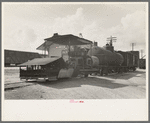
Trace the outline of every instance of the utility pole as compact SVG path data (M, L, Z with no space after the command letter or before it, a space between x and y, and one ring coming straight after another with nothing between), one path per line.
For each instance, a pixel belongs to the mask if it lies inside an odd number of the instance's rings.
M116 38L118 37L114 37L110 36L111 37L107 38L107 42L108 40L111 47L113 44L114 41L115 43L117 39Z
M46 42L45 40L44 47L44 59L46 56Z
M141 59L143 56L143 50L141 50Z
M132 48L132 52L134 49L135 43L131 43Z
M132 43L132 52L134 49L134 43Z

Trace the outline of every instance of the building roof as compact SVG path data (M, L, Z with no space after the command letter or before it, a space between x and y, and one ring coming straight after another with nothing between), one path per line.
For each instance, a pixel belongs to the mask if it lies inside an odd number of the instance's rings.
M53 44L53 42L49 41L47 41L42 44L37 48L35 49L40 50L45 50L45 48Z
M54 34L52 37L44 39L46 42L45 42L36 49L39 50L44 50L45 48L45 47L49 46L54 43L54 44L67 45L81 45L92 44L93 42L89 40L75 36L71 34L66 35L62 35Z
M17 66L22 66L35 65L46 65L53 62L54 61L59 60L57 59L61 59L61 57L56 57L52 58L36 58L32 60L19 65Z

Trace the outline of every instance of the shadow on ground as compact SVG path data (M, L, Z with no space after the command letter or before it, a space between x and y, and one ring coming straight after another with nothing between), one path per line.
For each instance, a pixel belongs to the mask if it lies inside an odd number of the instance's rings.
M56 81L40 82L32 81L32 83L36 83L40 85L52 88L62 89L67 88L71 88L80 87L86 85L101 87L112 89L125 87L128 86L128 85L116 83L113 83L113 80L109 80L101 78L89 77L85 78L75 78L65 79L61 79Z
M114 79L122 79L127 80L133 77L139 77L143 76L143 74L147 72L143 71L133 71L135 72L131 71L126 73L122 73L116 74L116 72L114 76L114 74L111 74L103 77ZM141 74L141 76L139 76L137 75Z

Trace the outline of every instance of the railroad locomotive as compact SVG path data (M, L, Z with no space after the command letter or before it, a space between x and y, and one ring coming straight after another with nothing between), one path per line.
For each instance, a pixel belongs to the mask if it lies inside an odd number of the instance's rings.
M61 57L47 58L37 58L17 66L20 66L20 78L28 80L29 79L36 79L40 78L49 79L53 77L58 78L56 79L63 78L68 78L75 77L82 74L86 77L90 74L107 75L110 73L115 73L126 72L131 70L135 71L137 66L138 66L139 52L137 51L130 51L126 52L120 51L115 51L113 46L112 44L112 40L103 47L93 46L92 47L92 42L86 39L80 38L76 36L72 35L66 35L60 36L62 35L55 34L53 37L45 39L45 43L42 44L41 47L47 47L45 44L50 45L53 43L55 43L68 46L67 52L66 53L62 52L62 56ZM88 45L86 44L90 45L90 48L83 48L79 46L83 45ZM71 45L73 48L73 50L71 50ZM22 69L22 67L24 67L27 69Z
M84 49L76 52L81 52L80 53L80 55L72 55L73 53L71 55L71 64L75 70L78 69L78 73L85 74L83 75L88 76L88 74L96 73L97 74L104 75L102 74L109 75L107 74L116 72L118 73L122 72L135 71L138 66L138 56L134 53L138 51L130 51L126 52L120 51L114 51L114 46L113 48L112 43L108 44L107 42L106 46L102 47L94 46L90 49L87 51ZM73 51L75 52L77 51ZM74 53L76 54L78 53Z

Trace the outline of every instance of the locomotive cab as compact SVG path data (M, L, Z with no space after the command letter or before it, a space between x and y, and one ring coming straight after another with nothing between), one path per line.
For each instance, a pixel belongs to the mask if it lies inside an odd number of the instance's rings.
M114 52L114 46L111 45L107 43L106 46L103 47L103 48L112 52Z
M82 68L84 64L83 59L82 57L74 57L70 58L70 66L75 69L78 67L78 68Z

